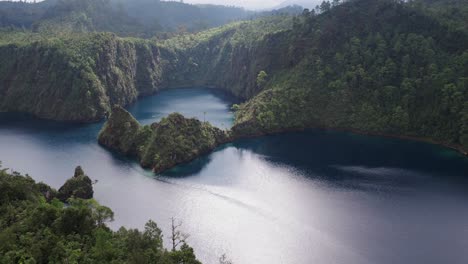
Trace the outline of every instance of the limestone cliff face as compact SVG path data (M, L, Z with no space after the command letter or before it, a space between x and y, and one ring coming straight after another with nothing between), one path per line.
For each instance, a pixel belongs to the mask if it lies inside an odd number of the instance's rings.
M256 82L256 77L260 71L265 71L269 73L273 73L282 70L291 63L288 52L288 43L283 32L261 37L250 43L233 43L232 39L238 34L239 29L231 29L210 37L209 41L198 43L190 48L172 51L164 51L163 57L169 62L164 69L164 85L169 87L202 86L214 87L228 91L240 99L246 100L251 98L260 92L264 88L258 86Z
M283 68L288 62L288 54L283 51L288 48L284 38L273 36L261 38L247 45L242 43L232 43L231 39L241 29L233 29L211 36L209 41L203 42L186 49L172 49L171 45L165 46L153 41L121 38L109 33L100 33L79 35L60 38L13 43L0 45L0 111L29 113L40 118L62 121L91 122L101 120L114 104L125 106L132 103L140 96L152 94L162 88L186 86L207 86L221 88L244 100L251 98L263 89L256 84L257 73L263 70L272 73Z
M176 112L156 123L146 126L142 126L123 108L117 106L113 108L108 121L105 124L99 135L98 140L101 145L120 153L137 157L143 167L150 168L157 173L168 169L179 164L188 162L198 157L211 151L221 144L225 143L231 140L229 132L224 131L213 126L206 122L202 122L193 118L186 118Z
M145 95L156 92L160 86L161 76L160 64L158 60L159 52L156 47L144 42L132 41L119 38L112 34L90 34L83 37L72 37L65 39L39 41L24 45L20 44L0 45L0 111L29 113L41 118L65 121L91 122L101 119L113 104L126 105L135 101L138 96Z

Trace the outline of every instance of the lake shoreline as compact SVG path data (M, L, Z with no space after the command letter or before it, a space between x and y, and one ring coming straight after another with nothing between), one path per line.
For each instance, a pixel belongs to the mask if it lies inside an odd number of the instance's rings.
M310 129L316 129L325 131L329 131L348 132L359 135L378 137L391 138L411 141L428 143L430 144L439 146L453 150L459 153L468 158L468 151L464 149L462 145L456 144L452 144L439 141L428 138L416 137L418 136L399 135L384 133L372 132L355 129L347 128L337 128L314 126L309 127L281 129L270 132L263 132L256 134L235 137L232 141L244 138L253 138L270 135L274 135L286 133L291 132L301 132L306 131Z

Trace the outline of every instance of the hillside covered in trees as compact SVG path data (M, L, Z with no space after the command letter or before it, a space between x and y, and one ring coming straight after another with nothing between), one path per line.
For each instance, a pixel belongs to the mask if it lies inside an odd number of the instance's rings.
M110 33L84 33L50 37L41 33L5 32L0 35L1 65L0 110L26 112L48 119L80 121L95 121L104 117L114 104L127 105L141 96L156 92L162 88L201 85L225 89L246 102L234 107L237 111L233 133L238 136L254 135L312 127L346 129L368 133L415 137L467 149L468 143L468 31L466 25L468 4L464 1L420 0L405 2L390 0L352 0L324 2L315 10L307 10L298 16L280 14L237 22L193 34L182 34L165 40L146 40L134 38L122 38Z
M74 176L69 180L57 191L43 183L36 183L32 178L0 167L0 263L156 263L167 264L176 263L199 264L191 248L184 242L176 249L169 251L163 247L162 234L156 223L151 220L147 222L143 231L121 227L118 231L113 231L106 226L106 222L112 221L114 215L111 209L101 205L92 199L92 182L79 166L76 170Z
M316 10L305 10L301 16L293 17L289 27L277 27L281 24L270 19L271 24L259 21L238 25L235 29L227 27L211 31L210 36L200 33L191 38L185 36L165 41L167 47L175 47L175 54L189 59L178 60L180 77L175 83L192 83L198 81L227 89L237 95L248 100L237 108L236 123L233 129L236 135L253 135L309 127L337 128L379 134L398 135L430 139L447 144L463 145L466 151L468 144L468 33L466 23L468 5L462 1L412 1L407 3L387 0L356 0L332 4L325 2ZM284 17L285 24L290 17Z
M252 100L241 106L237 118L237 126L246 133L280 130L287 128L315 126L321 127L344 128L376 133L414 136L428 138L447 143L463 144L466 150L468 146L468 36L466 28L467 4L460 1L453 1L452 5L437 6L437 1L415 1L408 3L392 1L362 1L349 2L330 9L326 6L320 15L305 11L303 16L295 18L293 29L270 37L275 38L282 34L289 44L283 51L289 55L279 70L266 67L256 68L255 73L265 69L269 76L264 89Z
M145 0L47 0L36 4L0 2L0 112L20 112L51 120L81 122L94 122L109 117L100 134L99 142L111 149L138 158L142 165L159 172L213 150L218 145L240 138L315 127L419 139L453 147L466 154L468 150L468 14L468 3L463 0L373 0L325 1L316 8L296 14L293 8L286 12L273 12L253 17L243 9ZM93 201L93 181L78 167L73 177L57 190L26 176L0 169L0 263L198 263L190 246L181 242L181 247L168 250L163 247L161 230L150 220L143 231L123 228L113 232L105 223L113 219L112 210ZM173 114L152 125L142 126L122 108L142 97L167 88L205 86L224 90L238 97L243 103L234 105L235 121L231 130L224 131L200 121Z
M254 13L241 8L212 5L192 5L174 1L144 0L46 0L39 2L0 2L0 26L14 30L30 30L47 34L54 34L66 32L113 32L121 36L148 37L153 37L160 34L169 34L173 32L193 32L225 24L232 21L246 18Z

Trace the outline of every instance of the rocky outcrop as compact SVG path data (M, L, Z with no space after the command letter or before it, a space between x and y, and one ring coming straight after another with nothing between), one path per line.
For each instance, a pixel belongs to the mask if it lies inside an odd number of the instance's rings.
M92 185L93 184L91 180L84 172L79 165L75 170L74 176L70 179L66 181L64 185L59 189L57 194L57 198L63 202L68 202L66 201L70 198L89 199L93 198L94 191Z
M105 146L110 149L126 154L137 155L138 150L141 146L137 146L137 138L148 137L140 133L144 131L139 123L131 114L121 107L115 105L108 119L101 130L98 138L100 144Z
M108 148L123 154L137 157L143 167L150 168L157 173L161 172L179 164L188 162L196 158L213 150L218 146L231 140L230 133L222 130L213 126L207 122L202 122L193 118L186 118L180 114L174 113L163 119L159 122L146 126L142 126L124 109L119 106L114 107L110 116L100 133L98 139L100 144Z

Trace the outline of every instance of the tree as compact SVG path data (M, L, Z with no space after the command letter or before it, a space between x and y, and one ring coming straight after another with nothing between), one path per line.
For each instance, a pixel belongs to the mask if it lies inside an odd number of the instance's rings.
M144 236L149 239L152 243L154 248L161 249L163 248L162 233L161 229L158 227L157 223L151 220L149 220L145 225L145 227Z
M219 264L233 264L233 262L227 258L226 254L223 254L219 259Z
M114 212L109 208L105 206L100 205L96 203L97 205L93 208L92 213L93 211L93 217L95 220L98 227L102 227L105 226L105 223L114 221Z
M333 0L332 3L333 8L334 7L339 5L341 1L339 0Z
M122 227L116 233L108 228L104 223L113 218L113 212L108 208L98 204L94 199L88 199L70 198L68 206L57 206L52 203L62 203L56 199L49 202L45 199L43 190L52 188L42 183L38 184L31 178L23 176L18 173L8 173L0 168L0 258L0 263L66 263L70 264L85 263L139 263L170 264L201 264L196 258L193 249L185 243L186 236L179 232L178 228L180 224L176 225L174 220L176 244L180 244L180 248L172 251L166 250L163 246L162 233L155 222L148 221L143 232L136 229L128 230Z
M239 110L240 109L240 105L238 104L233 104L231 108L231 110L235 112Z
M323 1L320 6L320 10L322 13L330 10L331 9L331 5L329 1Z
M183 264L202 264L196 258L193 249L185 243L184 242L181 246L179 251L172 251L171 254L172 259L174 263Z
M180 229L181 225L182 227L182 223L180 220L177 224L176 221L176 220L173 216L171 219L171 235L172 247L172 251L176 251L178 246L182 244L185 245L187 238L188 240L189 235L181 232Z
M256 79L257 87L259 88L263 88L263 87L267 80L268 74L264 71L263 70L259 72Z

